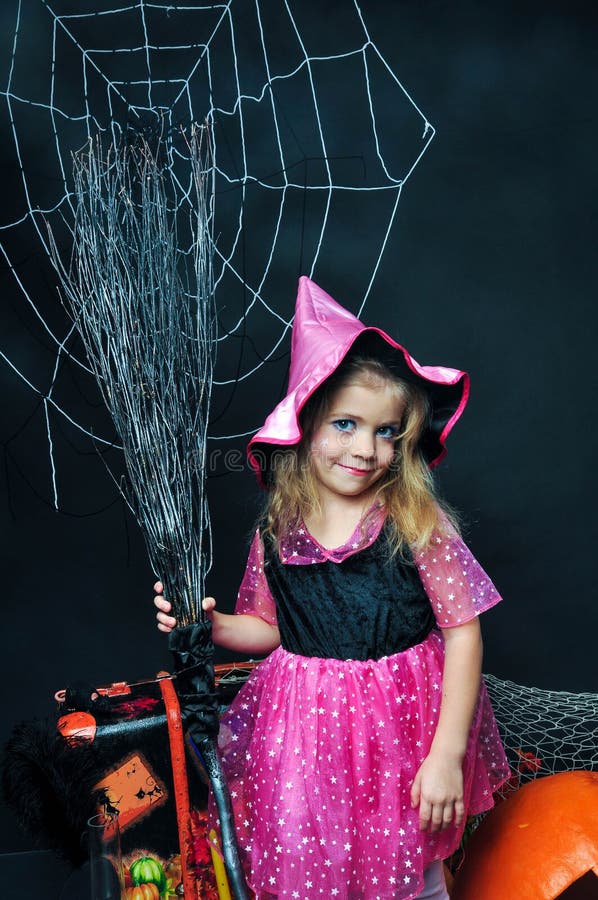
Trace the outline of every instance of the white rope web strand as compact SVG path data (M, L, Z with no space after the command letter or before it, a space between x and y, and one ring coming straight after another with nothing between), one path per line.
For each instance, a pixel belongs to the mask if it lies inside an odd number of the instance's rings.
M7 82L0 92L4 130L11 145L18 199L7 220L0 222L0 248L13 279L11 289L19 303L29 305L34 325L54 347L56 362L42 381L0 336L0 355L16 378L43 401L50 472L60 471L60 460L54 460L52 428L57 413L93 445L115 446L105 424L83 419L61 387L56 365L88 368L67 342L70 323L48 308L47 285L42 296L35 275L19 264L22 246L49 253L45 220L49 220L59 243L69 239L74 225L74 188L71 175L71 153L99 132L117 147L130 129L159 128L168 136L189 128L191 122L208 121L212 133L216 204L212 211L214 274L219 320L219 362L214 381L215 407L227 409L236 390L267 376L268 368L285 350L292 321L295 276L304 273L314 276L330 263L340 242L366 236L356 264L354 310L361 314L375 282L396 218L402 189L434 136L435 131L374 43L359 3L349 1L339 9L334 29L292 0L167 3L126 0L108 7L93 0L15 0L15 26ZM174 207L185 215L194 189L185 166L185 143L174 138L169 149ZM234 422L220 418L209 435L219 445L251 433L261 424L233 404ZM48 492L59 507L58 482L54 478ZM291 285L282 299L277 285Z
M123 446L128 483L126 497L143 532L154 571L162 578L179 622L184 625L204 618L199 599L204 596L204 579L210 561L205 542L209 527L205 489L206 436L214 358L215 334L208 203L212 186L206 128L192 131L188 157L196 193L187 219L193 256L180 251L179 235L185 241L172 200L172 183L167 166L160 162L161 143L153 149L144 140L105 151L99 138L74 157L75 209L72 258L65 267L50 231L50 246L64 295Z

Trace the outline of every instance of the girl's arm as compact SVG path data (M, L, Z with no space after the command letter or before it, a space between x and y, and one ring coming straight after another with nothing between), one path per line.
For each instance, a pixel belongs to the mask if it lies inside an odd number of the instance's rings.
M240 614L224 614L215 610L216 602L212 597L203 598L202 605L212 623L212 636L215 644L248 655L267 655L281 643L278 628L256 615ZM154 603L157 609L158 630L168 633L176 626L176 619L170 615L171 605L162 595L163 588L160 581L153 586L156 592Z
M442 630L445 643L445 658L440 711L437 728L428 755L420 767L412 785L411 800L413 808L419 806L420 829L434 832L453 823L460 825L464 818L462 764L465 753L470 728L479 693L482 659L482 643L479 621L477 617L464 624Z

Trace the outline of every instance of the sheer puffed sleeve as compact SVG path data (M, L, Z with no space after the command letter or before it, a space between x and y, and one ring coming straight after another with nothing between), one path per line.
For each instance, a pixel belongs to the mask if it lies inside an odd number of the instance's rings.
M463 624L501 601L501 597L493 584L453 526L444 514L440 512L440 521L427 548L413 554L422 582L430 600L439 628L448 628Z
M249 552L246 569L239 589L235 609L235 614L244 614L253 615L261 618L271 625L277 625L277 620L275 602L270 591L264 572L264 548L258 529L253 539Z

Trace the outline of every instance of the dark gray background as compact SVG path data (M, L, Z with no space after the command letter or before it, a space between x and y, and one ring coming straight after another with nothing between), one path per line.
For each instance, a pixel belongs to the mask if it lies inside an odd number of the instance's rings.
M485 671L522 684L568 691L596 691L595 415L596 181L596 11L592 3L385 2L366 0L360 5L374 41L438 132L403 194L398 219L363 319L400 339L421 363L441 363L469 369L473 385L470 405L450 440L448 457L438 475L446 498L463 512L467 539L503 594L506 602L484 617ZM2 468L0 515L3 586L4 738L16 721L53 713L53 691L80 677L98 683L149 676L170 663L164 641L154 628L151 600L153 579L140 535L93 450L65 428L55 433L62 511L52 509L44 418L37 399L0 360ZM216 471L209 485L215 544L214 566L207 585L224 609L231 608L244 564L247 537L258 508L258 493L247 467L236 473ZM371 252L366 240L352 240L360 209L351 207L336 246L328 245L313 277L339 301L356 310L367 279L359 264ZM45 371L54 354L8 274L2 270L1 348L30 372ZM248 389L218 399L219 431L232 432L260 423L283 389L286 358L280 358ZM36 302L59 321L51 274L34 241L11 249L39 289ZM301 0L301 21L314 46L341 25L349 4ZM295 241L289 237L268 289L289 317L302 262ZM2 113L3 221L13 220L23 204L6 113ZM69 402L84 421L106 424L92 390L64 366ZM6 82L16 3L2 6L2 84ZM2 850L30 846L2 813ZM34 35L45 11L31 0L23 8L22 28ZM338 127L344 129L351 114L346 82L327 84L344 100ZM46 140L32 127L30 139L42 180ZM48 62L31 47L31 82L47 76ZM252 337L262 349L271 345L267 325Z

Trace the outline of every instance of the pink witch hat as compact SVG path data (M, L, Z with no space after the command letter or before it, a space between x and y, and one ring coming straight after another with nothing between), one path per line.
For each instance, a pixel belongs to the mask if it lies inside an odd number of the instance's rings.
M303 438L298 416L306 402L323 382L338 368L350 351L381 359L400 377L417 384L426 391L431 402L431 417L421 441L422 452L430 467L437 465L446 453L445 440L466 406L469 394L469 375L461 370L440 366L420 366L406 350L381 329L366 326L305 275L299 281L292 335L290 368L287 394L267 418L262 428L253 436L248 446L248 459L261 483L266 484L269 458L274 448L295 445Z

